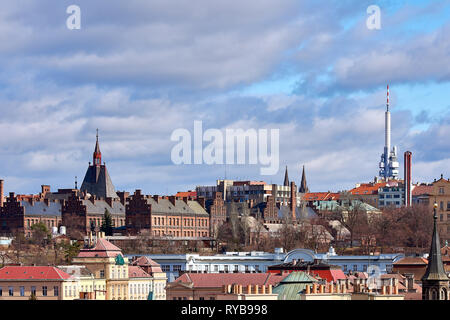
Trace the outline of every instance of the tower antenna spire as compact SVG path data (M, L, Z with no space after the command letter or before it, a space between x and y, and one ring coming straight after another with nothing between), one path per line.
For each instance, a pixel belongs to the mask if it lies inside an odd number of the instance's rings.
M387 86L387 111L389 111L389 83Z

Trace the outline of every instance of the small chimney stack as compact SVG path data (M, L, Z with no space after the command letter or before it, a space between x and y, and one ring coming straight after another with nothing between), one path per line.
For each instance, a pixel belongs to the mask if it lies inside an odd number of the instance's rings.
M0 207L2 207L4 202L4 180L1 180L0 178Z

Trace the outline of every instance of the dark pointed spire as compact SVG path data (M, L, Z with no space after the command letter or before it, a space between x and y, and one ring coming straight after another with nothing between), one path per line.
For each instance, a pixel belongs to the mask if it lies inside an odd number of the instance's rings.
M284 184L282 185L286 186L289 186L288 171L287 167L286 165L285 173Z
M446 281L450 280L447 275L446 275L441 256L441 252L440 241L439 235L437 227L437 216L436 209L437 205L435 202L434 209L434 224L432 240L430 251L428 259L429 262L425 273L423 277L422 276L422 281L434 281L432 280L442 281L442 280Z
M302 177L300 186L299 191L299 193L308 193L309 191L309 189L307 185L305 171L305 166L303 165Z

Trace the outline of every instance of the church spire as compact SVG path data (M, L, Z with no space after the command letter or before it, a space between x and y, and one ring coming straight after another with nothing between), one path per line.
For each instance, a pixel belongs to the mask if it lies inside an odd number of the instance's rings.
M302 177L300 187L299 189L299 193L308 193L309 191L306 180L305 170L305 166L303 165Z
M436 214L437 202L434 205L434 223L432 241L428 260L429 262L426 271L421 280L423 285L422 296L423 300L448 300L449 278L446 273L442 262L441 253L440 240L437 225L437 212Z
M97 128L96 140L96 144L93 156L93 164L96 166L100 166L101 164L101 154L99 146L98 135L98 130Z
M288 171L287 167L286 165L285 173L284 184L282 185L286 186L289 186Z

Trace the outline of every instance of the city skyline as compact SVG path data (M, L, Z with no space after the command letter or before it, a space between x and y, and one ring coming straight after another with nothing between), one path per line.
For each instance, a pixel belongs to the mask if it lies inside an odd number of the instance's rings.
M412 152L412 176L414 182L431 182L442 174L449 177L450 151L450 118L447 93L450 88L448 71L442 62L447 60L450 6L447 2L401 1L394 5L381 0L381 30L368 30L366 25L368 1L333 2L325 7L310 1L285 1L275 4L268 1L239 3L221 2L217 4L181 2L175 7L163 2L121 4L114 0L106 7L84 1L79 2L83 18L80 30L68 30L65 25L67 2L58 3L25 1L23 6L13 3L5 4L2 13L3 40L0 50L1 75L0 178L5 180L5 192L38 193L42 184L49 184L53 189L74 187L76 175L79 185L91 158L97 127L103 156L116 190L142 189L147 194L173 194L203 185L210 185L227 174L228 179L258 180L282 185L285 165L289 170L289 178L299 184L304 164L310 191L335 191L353 188L355 183L372 181L378 174L378 164L383 145L386 84L390 84L393 145L397 145L400 162L400 178L403 171L402 154L408 150ZM201 120L206 128L271 128L280 129L280 160L278 174L271 176L261 176L257 165L174 165L170 158L172 131L178 128L192 129L195 120Z

